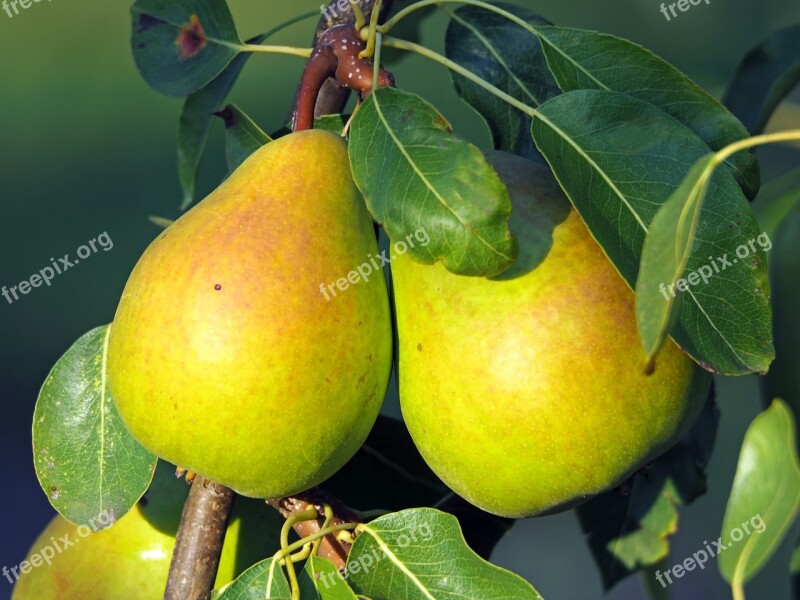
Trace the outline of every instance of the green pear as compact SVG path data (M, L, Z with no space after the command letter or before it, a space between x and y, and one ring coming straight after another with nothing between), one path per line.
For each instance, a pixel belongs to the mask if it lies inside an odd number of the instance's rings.
M671 340L663 347L653 375L643 375L644 354L635 323L634 295L602 251L547 169L510 154L491 153L488 157L509 189L514 213L509 226L521 245L519 258L509 271L490 279L451 275L440 263L424 265L400 255L391 264L395 292L399 354L399 388L402 413L417 447L435 473L458 494L487 512L517 518L566 509L616 485L675 443L694 421L706 398L710 379Z
M80 528L59 516L55 517L34 543L26 560L29 564L25 574L9 572L12 580L21 575L15 586L12 600L150 600L163 596L183 505L189 488L169 472L175 468L164 463L159 466L153 484L139 504L110 528L93 532L90 526ZM272 555L278 548L282 520L279 514L256 499L238 498L236 502L223 548L215 587L220 588L230 582L251 565ZM95 523L98 527L109 524L99 515Z
M137 441L160 457L201 474L249 497L270 498L291 495L321 483L348 461L364 441L379 412L391 369L392 335L386 283L380 271L356 280L352 271L378 252L372 220L351 177L345 141L326 131L303 131L272 141L252 154L218 189L164 231L146 250L127 281L111 330L107 359L108 384L123 421Z

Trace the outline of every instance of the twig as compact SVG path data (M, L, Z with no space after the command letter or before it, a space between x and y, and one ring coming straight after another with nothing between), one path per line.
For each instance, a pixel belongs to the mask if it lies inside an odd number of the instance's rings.
M316 520L298 522L294 526L295 531L302 539L319 531L325 521L324 504L327 504L333 508L334 516L329 525L334 526L349 522L363 522L360 518L337 499L315 487L308 491L298 495L281 499L267 500L267 504L273 507L285 518L313 507L321 517ZM350 545L345 542L337 540L335 536L329 535L322 539L319 549L319 555L330 560L339 570L345 566L350 549Z
M214 585L227 526L232 509L235 493L230 489L198 475L193 482L183 510L170 568L164 600L208 600Z
M316 102L315 117L331 114L340 114L345 108L350 92L346 87L339 84L333 79L328 79L322 86ZM328 11L327 16L323 14L318 24L314 38L316 43L328 29L334 26L346 23L355 23L355 17L349 4L344 11L337 11L334 16L333 11ZM360 0L359 5L368 20L371 16L376 0ZM392 7L393 0L384 0L381 10L380 21L382 22Z

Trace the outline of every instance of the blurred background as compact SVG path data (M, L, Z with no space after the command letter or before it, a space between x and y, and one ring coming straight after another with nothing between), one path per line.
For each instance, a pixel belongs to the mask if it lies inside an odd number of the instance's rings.
M12 18L0 10L0 285L11 286L105 231L113 242L112 250L98 252L54 280L51 286L37 288L11 305L0 297L0 457L5 475L0 498L0 567L19 565L32 542L54 513L35 477L32 461L30 426L38 389L55 361L83 332L111 321L123 285L136 260L158 231L147 219L148 214L176 218L181 195L176 174L176 129L181 100L165 98L148 88L135 70L129 46L129 2L51 0L33 5ZM569 0L513 0L560 24L600 30L632 39L666 58L715 95L720 95L742 55L774 30L800 21L800 4L794 0L711 0L667 22L656 0ZM603 597L600 579L573 512L519 522L498 546L492 560L524 576L548 599L588 600ZM709 492L682 512L670 562L678 562L718 536L740 446L747 424L762 409L755 377L718 379L718 401L722 414L718 439L709 471ZM263 55L252 58L231 97L267 131L277 130L286 118L303 64L299 58ZM459 135L484 146L490 141L481 121L454 94L442 69L415 57L390 65L400 86L426 96L451 122ZM303 11L314 10L321 0L229 0L242 36L247 38ZM774 559L747 587L748 599L789 599L788 563L797 530L790 532ZM704 570L689 573L670 587L671 597L689 600L730 597L713 563ZM200 171L198 194L204 197L226 174L220 124L216 124ZM800 149L788 146L759 150L765 182L799 162ZM423 43L441 50L446 19L435 13L420 24ZM800 126L800 99L796 95L774 116L770 130ZM275 42L307 46L315 23L310 19L275 37ZM645 598L641 583L634 576L605 596L616 600ZM0 600L9 599L11 586L0 578Z

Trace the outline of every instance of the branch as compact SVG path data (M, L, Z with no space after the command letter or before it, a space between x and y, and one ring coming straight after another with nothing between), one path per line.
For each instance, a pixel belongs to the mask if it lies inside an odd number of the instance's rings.
M322 86L316 103L315 116L317 117L329 114L340 114L344 109L350 94L350 90L329 78ZM316 30L314 42L316 44L327 30L337 25L355 22L355 17L349 4L344 11L338 11L337 1L333 0L331 4L325 6L330 9L321 17ZM359 5L368 20L372 13L376 0L360 0ZM380 23L384 20L392 6L394 0L384 0L381 10ZM336 8L335 13L329 7Z
M235 494L231 489L197 475L192 483L189 495L184 506L171 563L164 600L208 600L214 585L227 526L232 509Z
M319 531L324 520L324 512L323 505L328 504L333 509L335 517L330 525L336 525L348 522L361 522L360 518L349 509L339 500L317 488L313 488L306 492L290 497L265 501L276 510L285 518L313 507L321 517L315 521L305 521L295 524L294 530L301 538L311 535ZM345 565L350 549L350 544L337 540L333 534L323 537L319 550L319 555L333 562L337 569L342 569Z

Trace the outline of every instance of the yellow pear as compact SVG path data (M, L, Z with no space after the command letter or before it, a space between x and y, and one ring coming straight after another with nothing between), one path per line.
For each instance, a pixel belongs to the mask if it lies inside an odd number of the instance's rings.
M175 468L161 463L153 484L139 504L110 528L96 531L89 525L80 528L57 515L33 544L25 563L20 565L26 572L6 570L6 578L16 582L12 600L152 600L163 596L183 505L189 488L170 473ZM283 520L275 511L256 500L240 498L236 502L227 532L214 587L224 586L253 564L273 554L279 548L279 533ZM98 515L94 524L98 529L109 524L105 515Z
M644 354L635 323L634 295L602 251L547 169L510 154L490 153L489 159L509 188L514 212L509 226L520 243L520 258L510 270L492 279L464 277L449 273L440 263L424 266L403 255L392 261L399 350L399 387L402 412L416 445L432 469L458 494L488 512L510 517L523 517L569 508L620 483L642 465L668 449L693 422L705 401L710 379L670 340L660 353L654 375L642 374Z
M214 192L159 235L142 256L127 282L112 326L108 350L108 382L125 426L142 445L170 462L192 470L250 497L271 498L296 493L318 484L338 470L360 447L375 421L383 399L391 368L392 336L386 284L380 271L355 279L352 271L378 252L372 220L351 177L345 141L326 131L303 131L272 141L255 152Z

